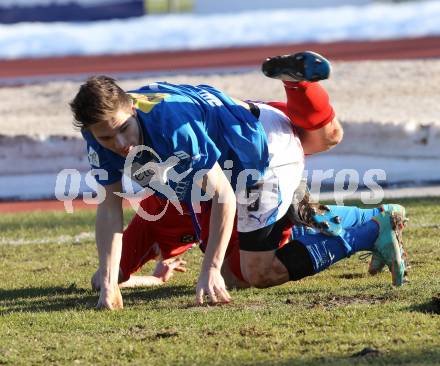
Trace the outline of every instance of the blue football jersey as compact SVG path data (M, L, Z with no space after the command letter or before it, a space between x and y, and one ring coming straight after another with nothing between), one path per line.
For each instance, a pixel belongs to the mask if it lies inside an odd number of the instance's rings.
M170 187L179 200L190 201L193 182L205 174L218 162L222 168L230 169L231 185L235 188L237 176L244 169L251 169L261 176L268 165L269 158L266 135L260 122L248 110L220 91L208 85L193 86L189 85L175 85L164 82L158 82L127 92L132 96L143 136L144 145L150 148L140 153L134 158L131 178L144 187L150 187L162 194L163 192L152 184L154 174L158 174L157 169L145 169L136 175L145 164L152 162L162 167L163 183ZM97 177L99 183L105 185L113 183L121 179L126 159L101 146L89 131L83 131L83 135L87 142L88 156L92 168L104 169L108 174L105 180ZM249 185L260 177L254 177L249 181Z

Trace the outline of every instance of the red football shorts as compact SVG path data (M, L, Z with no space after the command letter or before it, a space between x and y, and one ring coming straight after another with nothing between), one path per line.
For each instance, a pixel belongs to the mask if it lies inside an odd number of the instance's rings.
M147 221L137 214L133 218L123 233L123 243L120 267L122 274L122 280L127 281L132 274L140 269L147 261L155 259L160 253L163 259L174 257L182 254L194 245L197 239L195 233L191 217L186 207L182 205L184 209L184 215L180 214L172 204L169 204L165 214L158 221ZM143 200L140 204L144 211L151 215L158 215L164 208L166 204L166 200L153 195Z

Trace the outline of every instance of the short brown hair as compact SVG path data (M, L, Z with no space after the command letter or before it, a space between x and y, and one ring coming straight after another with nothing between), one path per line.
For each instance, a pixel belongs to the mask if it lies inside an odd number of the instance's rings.
M70 104L71 109L75 120L73 123L75 127L85 129L93 124L109 120L114 117L115 113L121 108L129 108L131 104L132 98L117 85L115 79L103 75L91 77L81 86L77 94Z

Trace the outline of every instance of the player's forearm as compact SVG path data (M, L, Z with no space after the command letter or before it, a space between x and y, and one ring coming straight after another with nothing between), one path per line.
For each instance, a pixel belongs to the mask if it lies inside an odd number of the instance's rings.
M202 271L206 271L213 267L220 270L223 262L225 253L232 233L234 223L236 207L236 202L234 192L230 186L221 193L222 194L214 196L211 211L209 237L202 267Z
M101 277L101 286L105 287L117 285L119 273L119 266L122 248L122 233L123 227L122 208L111 210L104 206L98 207L96 222L96 240L98 252Z
M163 285L166 282L161 278L159 278L155 276L131 276L129 280L123 282L118 286L121 288L145 287L150 287Z

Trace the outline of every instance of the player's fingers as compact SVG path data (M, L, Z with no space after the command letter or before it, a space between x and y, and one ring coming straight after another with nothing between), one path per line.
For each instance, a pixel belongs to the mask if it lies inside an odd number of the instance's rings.
M207 293L208 297L210 303L215 304L217 304L219 302L214 289L212 287L212 289L210 288Z
M123 307L122 296L121 298L117 298L113 303L112 306L113 304L113 309L116 310L123 309Z
M220 302L224 303L228 303L231 301L231 297L227 290L225 288L221 287L217 289L216 288L216 292L220 301Z
M114 310L114 305L112 302L104 301L103 301L99 300L97 306L95 307L99 310Z
M173 270L179 272L186 272L187 270L187 268L185 266L186 262L183 263L179 262L175 262L177 263L173 264Z
M223 289L222 292L224 302L229 303L231 300L232 299L230 295L226 289Z

